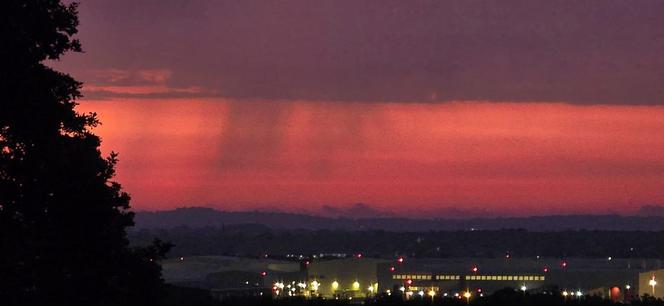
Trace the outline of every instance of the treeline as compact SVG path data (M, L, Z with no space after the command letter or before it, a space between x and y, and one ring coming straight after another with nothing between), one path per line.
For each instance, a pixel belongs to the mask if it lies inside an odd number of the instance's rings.
M201 228L176 227L171 229L142 230L129 233L132 244L139 245L150 243L155 237L175 244L169 256L213 255L248 256L299 254L338 253L354 254L360 252L368 256L381 257L400 255L416 257L444 258L449 257L501 257L508 253L515 257L577 257L660 258L664 257L664 232L612 231L585 231L533 232L522 230L460 231L399 232L377 230L372 231L320 230L315 231L299 230L275 230L259 225L238 225L234 226Z

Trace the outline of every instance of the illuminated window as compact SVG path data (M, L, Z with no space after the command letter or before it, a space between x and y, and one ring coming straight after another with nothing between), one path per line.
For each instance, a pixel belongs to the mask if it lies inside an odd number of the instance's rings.
M496 279L500 281L504 279L503 278L502 276L497 276Z
M529 276L528 279L528 280L533 281L534 279L534 277L533 276Z
M513 276L507 276L507 280L513 280Z
M496 279L497 281L497 276L491 276L491 280L495 281Z

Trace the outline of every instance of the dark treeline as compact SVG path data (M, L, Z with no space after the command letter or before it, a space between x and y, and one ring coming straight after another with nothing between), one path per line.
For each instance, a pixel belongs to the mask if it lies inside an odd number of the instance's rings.
M641 209L638 216L602 215L557 215L522 217L470 218L462 213L450 215L446 218L409 219L391 216L377 217L368 217L353 211L334 218L295 213L250 211L242 212L231 212L199 207L178 208L174 210L136 213L136 229L171 228L179 226L186 226L194 228L211 227L246 224L260 224L274 229L291 230L297 229L316 230L342 230L429 231L433 230L442 231L468 230L472 228L486 230L495 230L509 228L520 228L532 231L553 231L586 229L591 230L657 231L664 231L664 208L660 206L646 206ZM357 204L354 210L375 211L370 205Z
M516 257L588 257L657 258L664 257L664 232L612 231L584 231L534 232L522 230L468 231L445 231L411 232L324 230L313 231L303 230L273 230L260 225L237 225L220 228L196 228L180 227L168 229L134 231L130 233L130 240L137 245L146 244L156 238L171 242L176 245L168 256L217 255L246 256L299 254L340 253L352 254L358 252L377 257L400 255L419 257L503 257L507 252Z

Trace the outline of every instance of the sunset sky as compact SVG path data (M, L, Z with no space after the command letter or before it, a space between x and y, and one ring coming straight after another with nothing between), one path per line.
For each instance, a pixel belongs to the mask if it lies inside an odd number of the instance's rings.
M207 206L227 210L273 210L324 214L326 208L345 209L362 202L385 214L401 216L512 216L579 213L634 213L641 205L664 204L664 17L664 1L361 1L303 0L285 1L143 0L85 0L80 6L80 38L85 53L69 55L52 65L86 83L79 111L96 111L104 124L95 130L103 139L103 150L121 153L117 179L133 197L132 206L137 210L158 210L186 206Z

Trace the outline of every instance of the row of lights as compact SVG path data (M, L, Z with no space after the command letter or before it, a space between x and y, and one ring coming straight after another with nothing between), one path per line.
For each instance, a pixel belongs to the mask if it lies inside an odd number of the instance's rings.
M274 290L281 289L285 287L290 289L291 287L294 289L296 284L300 289L306 289L307 285L306 283L302 282L297 283L293 282L287 286L282 282L275 282L273 288ZM315 280L310 283L310 289L317 292L322 284L316 280ZM339 289L340 283L334 280L331 284L331 288L335 291ZM356 291L360 289L360 282L356 281L352 283L352 290ZM377 284L372 284L368 289L368 291L373 292L377 286Z

